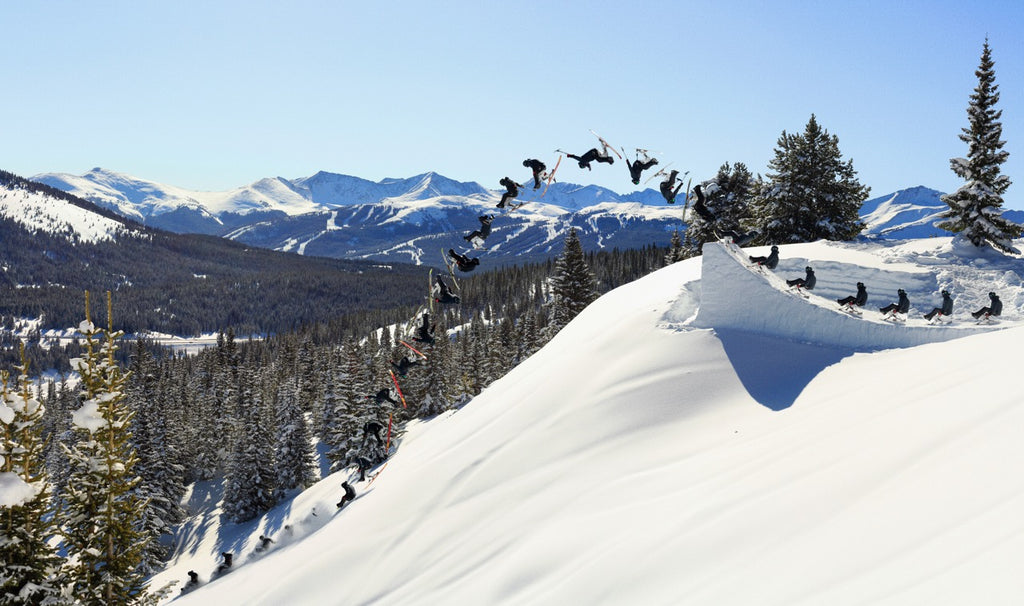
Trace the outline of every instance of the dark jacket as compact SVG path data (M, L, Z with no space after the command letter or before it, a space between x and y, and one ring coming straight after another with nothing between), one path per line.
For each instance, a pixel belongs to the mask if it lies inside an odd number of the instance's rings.
M949 316L952 314L953 306L953 300L948 292L943 292L942 297L942 301L939 308L940 313L945 316Z
M909 311L910 307L910 302L908 297L906 293L901 290L898 295L898 299L897 306L895 311L905 314Z
M812 268L807 266L805 269L805 277L792 280L787 280L787 284L790 286L799 286L807 290L812 290L816 284L816 277Z
M778 246L771 246L771 253L767 257L761 256L750 256L749 258L751 262L765 267L769 269L773 269L778 265L779 259L779 251Z

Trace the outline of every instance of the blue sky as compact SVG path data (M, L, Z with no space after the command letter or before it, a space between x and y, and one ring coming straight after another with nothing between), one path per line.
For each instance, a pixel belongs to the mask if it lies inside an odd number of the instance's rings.
M554 160L556 147L579 154L595 144L590 128L627 150L643 146L697 179L711 178L723 162L744 162L754 173L764 173L781 132L802 132L811 114L833 135L874 197L919 184L949 192L961 183L949 169L949 158L967 154L957 134L967 125L966 108L986 35L993 49L1008 161L1002 169L1015 183L1005 195L1006 208L1024 209L1024 53L1019 34L1024 26L1024 3L1017 1L725 1L414 2L242 1L116 2L61 1L5 3L0 49L6 65L0 109L6 120L0 151L0 168L25 176L46 172L82 173L100 167L190 189L223 191L267 176L302 177L324 170L376 180L432 172L497 189L503 175L526 181L525 157ZM634 190L624 166L596 165L591 173L563 162L559 180L602 185L623 193Z

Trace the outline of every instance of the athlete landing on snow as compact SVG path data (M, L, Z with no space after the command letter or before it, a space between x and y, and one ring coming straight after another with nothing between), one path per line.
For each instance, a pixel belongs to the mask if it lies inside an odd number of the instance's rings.
M342 487L345 492L342 498L338 504L337 503L337 508L341 508L348 502L353 500L356 496L355 490L351 487L347 481L342 483Z

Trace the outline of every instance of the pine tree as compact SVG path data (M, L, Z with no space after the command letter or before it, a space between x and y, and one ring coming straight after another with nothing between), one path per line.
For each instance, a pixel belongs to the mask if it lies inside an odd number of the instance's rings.
M969 128L964 128L958 138L969 145L967 158L953 158L950 162L952 171L966 181L957 191L940 198L950 207L940 217L936 227L960 234L978 248L987 244L1004 252L1018 253L1010 241L1022 234L1022 227L1004 218L1001 213L1002 197L1011 183L1009 177L1001 174L1000 167L1007 160L1009 153L1003 150L1001 111L994 109L999 97L990 47L986 38L979 67L975 73L980 81L971 96L967 112Z
M0 501L0 605L31 604L57 604L60 596L59 578L60 560L50 542L58 531L55 525L49 485L44 464L43 407L32 395L28 379L28 367L22 343L18 380L19 389L9 384L7 372L0 372L0 484L8 491L13 491L12 483L18 485L24 493L14 502Z
M116 341L122 334L113 330L110 294L107 292L108 326L106 330L96 328L89 318L88 292L86 296L86 319L78 326L86 341L85 358L73 361L73 366L81 375L84 402L72 417L80 440L69 452L71 475L65 494L66 506L63 531L68 557L68 574L78 603L100 605L127 604L143 600L146 594L146 581L140 569L143 549L149 538L139 530L139 513L147 505L134 492L139 480L135 473L136 455L131 447L129 430L133 415L125 401L125 376L115 361Z
M871 189L858 183L852 160L842 162L837 137L820 128L813 113L803 134L794 135L783 132L778 140L774 157L768 164L775 173L769 173L767 181L754 201L756 225L762 226L761 239L766 243L793 243L820 240L852 240L863 230L864 226L859 217L860 208Z
M313 448L306 415L303 409L302 395L297 378L293 377L286 380L279 388L276 409L277 438L274 457L276 473L277 501L285 498L286 492L295 489L304 489L316 482L315 466Z
M268 511L275 503L275 490L272 440L262 411L261 398L256 395L252 386L254 381L248 380L248 371L240 370L236 394L237 404L235 408L237 417L231 453L230 470L225 482L223 509L230 519L236 522L248 521Z
M363 416L370 414L366 411L369 389L363 380L364 364L359 346L351 338L345 343L341 357L341 368L332 374L330 381L335 382L335 389L328 388L328 392L335 392L330 398L328 408L330 412L325 422L325 431L324 440L328 447L327 457L331 462L331 472L343 469L353 463L356 457L361 456L358 449Z
M135 470L141 481L136 490L140 499L148 504L142 512L142 526L150 538L143 553L142 571L150 575L157 571L168 554L166 548L160 541L160 536L172 532L172 525L180 522L185 515L179 503L185 492L184 472L176 445L172 440L168 415L171 411L168 390L151 355L143 342L138 340L134 351L126 391L126 402L133 412L131 441L139 459Z
M575 228L571 228L565 237L564 251L555 264L555 275L552 279L552 317L551 326L557 331L566 325L598 296L596 279L586 262L582 247Z
M669 250L664 259L665 265L670 265L686 258L686 254L683 247L683 240L678 229L675 229L671 237Z

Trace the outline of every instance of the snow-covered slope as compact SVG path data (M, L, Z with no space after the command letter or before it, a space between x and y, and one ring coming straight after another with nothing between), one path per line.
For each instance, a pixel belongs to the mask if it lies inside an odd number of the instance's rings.
M808 262L820 268L820 294L828 297L864 275L874 284L912 284L917 298L934 284L952 287L957 298L956 323L963 323L974 293L997 285L1007 302L1004 322L982 334L914 347L876 350L713 326L711 305L734 305L702 299L702 291L721 276L703 272L747 270L726 255L677 263L601 297L537 353L457 412L414 426L373 485L357 484L361 497L328 520L346 474L337 473L253 525L217 528L215 517L195 527L187 548L153 586L197 571L205 582L223 549L237 553L234 572L180 599L180 604L762 604L1015 604L1024 599L1024 585L1016 565L1024 554L1024 440L1024 397L1014 381L1022 337L1020 261L965 255L948 238L890 247L868 244L783 246L779 277ZM757 303L778 282L755 275L756 280L735 280L736 299L747 301L748 314L790 316L796 325L816 303L792 297L770 306ZM250 553L260 532L284 541L259 558ZM873 330L869 317L851 325Z
M41 192L29 191L24 189L0 187L0 215L21 224L30 231L42 231L62 235L85 242L96 242L111 239L116 239L117 235L133 231L120 222L64 200L58 199Z

